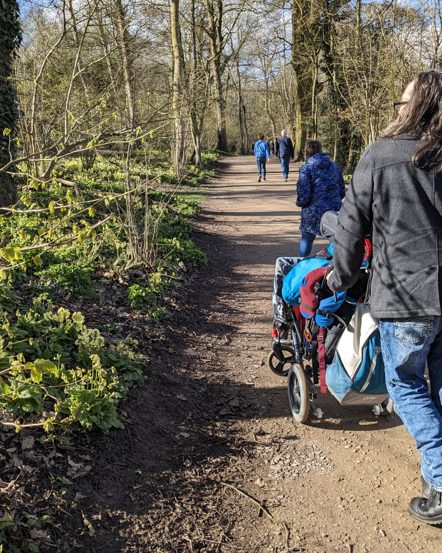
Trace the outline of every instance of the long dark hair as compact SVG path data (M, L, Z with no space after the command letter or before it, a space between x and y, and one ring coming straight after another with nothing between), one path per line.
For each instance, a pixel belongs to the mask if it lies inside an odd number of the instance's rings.
M420 72L414 80L414 87L409 100L401 110L397 118L383 133L384 137L393 137L403 133L415 135L419 140L418 145L412 159L413 164L419 168L437 173L442 171L442 73L437 71Z

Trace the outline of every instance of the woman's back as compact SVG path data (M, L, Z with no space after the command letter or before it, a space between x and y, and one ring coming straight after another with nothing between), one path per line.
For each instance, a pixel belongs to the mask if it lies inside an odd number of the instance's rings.
M367 224L367 232L373 235L373 254L371 296L372 313L377 317L441 315L440 283L442 252L442 174L416 168L411 162L419 140L410 135L399 135L392 138L379 139L365 151L356 169L346 203L339 218L341 229L350 229ZM353 260L348 259L344 250L337 260L337 266L358 263L358 256Z

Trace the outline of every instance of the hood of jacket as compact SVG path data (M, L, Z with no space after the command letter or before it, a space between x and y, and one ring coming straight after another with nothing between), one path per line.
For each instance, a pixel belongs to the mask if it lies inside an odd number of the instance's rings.
M319 153L315 154L307 159L306 163L315 167L317 167L320 169L325 169L334 163L332 161L328 155L322 152Z

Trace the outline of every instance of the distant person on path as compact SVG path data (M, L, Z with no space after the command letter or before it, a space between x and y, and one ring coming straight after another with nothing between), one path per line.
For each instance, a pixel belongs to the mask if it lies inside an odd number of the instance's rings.
M400 101L394 103L399 114L380 139L366 149L355 170L349 192L339 215L334 250L334 270L328 275L328 284L333 291L348 290L357 279L363 256L364 237L371 233L373 245L370 303L372 315L380 321L381 345L386 374L387 388L395 410L414 439L421 456L422 494L410 501L409 512L418 521L433 524L442 523L442 133L442 73L437 71L421 72L406 88ZM427 363L430 389L425 376Z
M341 200L345 195L345 187L342 172L338 164L332 161L329 156L322 152L322 143L313 139L306 143L305 152L306 163L301 167L297 187L297 196L296 205L302 208L300 229L301 237L298 256L303 257L310 255L315 237L319 234L320 221L323 214L327 211L340 211L342 204Z
M268 143L264 139L264 135L260 133L258 141L254 144L254 154L256 158L258 174L258 182L261 182L261 177L266 182L266 164L267 160L270 160L270 151Z
M287 182L289 173L289 168L290 160L294 160L294 149L293 145L292 140L288 137L285 129L281 130L281 136L277 139L276 146L276 154L280 159L283 176L285 182Z
M270 152L272 156L275 154L275 147L274 142L272 139L269 144Z

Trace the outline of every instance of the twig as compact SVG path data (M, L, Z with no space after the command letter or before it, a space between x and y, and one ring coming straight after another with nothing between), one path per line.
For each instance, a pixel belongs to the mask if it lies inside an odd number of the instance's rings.
M187 542L188 540L189 546L191 553L194 553L194 550L192 541L188 536L184 536L184 538Z
M245 497L257 505L260 509L260 511L264 512L274 523L276 521L275 520L273 516L269 511L266 506L254 497L248 493L242 490L241 490L235 486L226 482L221 481L220 483L224 486L232 489L244 497Z
M281 525L283 526L286 532L286 544L287 552L291 551L290 550L290 540L291 536L289 527L288 526L284 521Z
M211 540L203 538L200 538L200 541L204 541L203 542L212 544L217 545L217 547L216 551L220 551L220 547L226 547L230 549L236 549L238 548L234 545L227 544L223 542L220 543L218 540L218 542ZM224 537L223 535L222 540Z
M217 553L221 550L221 547L225 546L229 548L233 548L234 546L224 543L224 538L231 541L227 534L233 526L235 522L231 521L228 524L227 528L223 531L221 532L221 536L219 540L216 552Z
M11 422L0 420L0 424L1 424L5 426L12 427L20 429L24 428L39 427L43 426L44 422L34 423L20 424L15 422Z
M20 471L16 478L12 480L8 483L4 482L5 481L0 480L0 493L6 493L14 486L21 475L21 471Z

